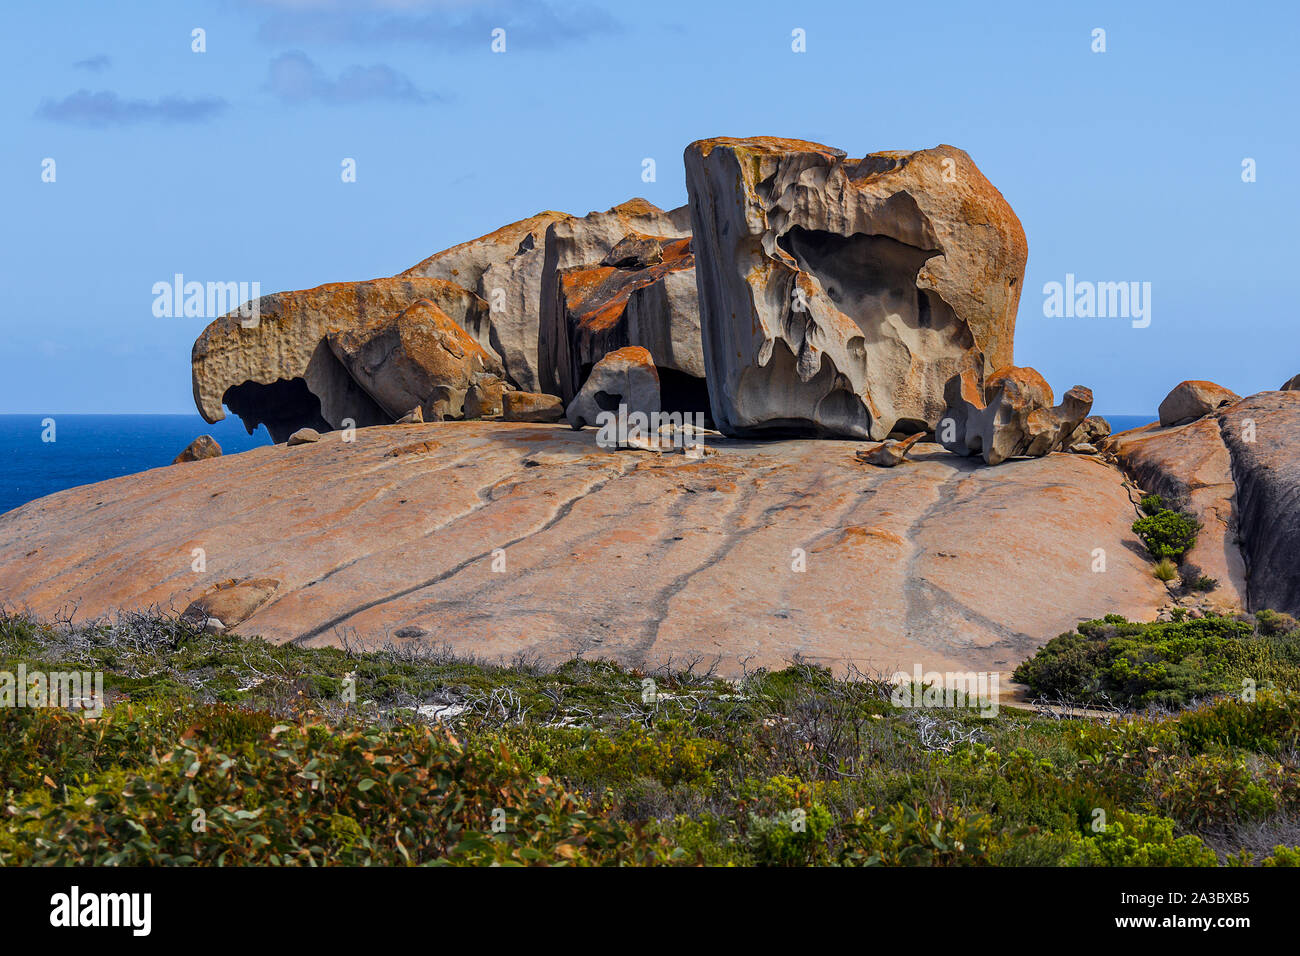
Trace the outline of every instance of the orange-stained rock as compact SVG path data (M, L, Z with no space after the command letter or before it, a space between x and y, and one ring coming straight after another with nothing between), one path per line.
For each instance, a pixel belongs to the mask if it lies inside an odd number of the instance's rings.
M467 391L465 398L465 418L472 419L500 417L503 413L503 396L509 389L508 384L495 375L480 375Z
M173 464L191 462L211 458L220 457L223 453L220 445L209 435L200 435L173 460Z
M1192 511L1203 524L1196 543L1184 560L1220 582L1210 597L1229 604L1300 614L1300 486L1300 392L1276 391L1249 396L1185 425L1169 427L1154 424L1112 436L1105 445L1145 491L1161 494L1171 504Z
M547 229L554 223L574 218L563 212L545 211L432 255L403 273L401 277L432 277L448 280L474 292L489 306L480 343L492 349L500 358L510 381L519 389L535 391L539 389L538 364L538 326Z
M242 419L250 433L264 423L277 443L302 426L322 431L343 427L346 420L358 427L391 422L394 417L384 410L354 381L334 355L325 339L329 333L398 314L420 299L428 299L480 342L475 330L486 331L487 305L475 295L450 282L427 277L332 283L301 291L273 293L259 299L260 316L253 325L236 311L211 323L194 344L192 358L194 397L200 413L210 424L225 418L223 403Z
M210 619L218 620L224 629L229 629L243 622L260 608L276 591L281 582L267 578L254 578L240 581L232 579L217 584L209 588L192 601L182 614L183 618L201 624Z
M858 452L855 457L864 463L882 467L893 467L902 463L913 446L925 437L924 433L916 433L903 440L895 440L889 439L871 448Z
M503 374L500 362L430 300L419 300L397 315L373 318L364 323L329 333L328 340L331 350L351 375L382 408L395 418L417 407L425 422L462 415L465 393L481 372L497 378Z
M560 271L559 292L567 332L560 348L563 388L581 389L592 366L605 355L629 345L645 347L659 369L670 369L702 381L705 371L701 341L694 268L689 239L663 240L633 234L616 248L622 265L580 266Z
M966 456L981 455L987 465L996 465L1015 457L1041 457L1054 451L1067 449L1075 432L1087 417L1093 401L1091 389L1077 385L1068 390L1061 403L1053 407L1053 390L1037 371L1031 368L1008 366L997 370L989 376L984 390L979 387L977 374L971 369L954 376L945 387L945 411L936 431L939 440L949 451Z
M1230 390L1211 382L1194 380L1180 382L1159 405L1159 423L1168 426L1186 423L1205 416L1224 406L1240 400L1240 396Z
M1168 428L1154 424L1113 435L1101 447L1112 454L1142 492L1158 494L1171 506L1183 508L1196 516L1202 526L1196 542L1183 561L1220 582L1206 598L1230 608L1243 608L1248 605L1245 561L1237 542L1236 487L1233 479L1231 457L1223 441L1216 417L1208 417L1183 426ZM1133 519L1140 516L1135 507Z
M560 393L559 352L558 271L564 268L599 263L621 239L633 232L678 238L689 234L689 216L684 208L667 213L643 199L633 199L607 210L581 217L550 211L511 224L486 235L436 254L401 274L405 277L425 276L449 279L477 293L489 306L486 338L478 338L501 357L509 382L522 391Z
M599 425L601 413L608 412L618 415L621 406L625 417L637 413L646 416L645 428L655 427L649 417L661 411L660 381L653 358L647 349L637 346L626 346L602 357L595 365L578 395L567 405L566 418L573 428Z
M689 211L684 207L665 212L642 198L635 198L603 212L592 212L583 217L558 220L548 227L545 239L545 259L541 276L539 325L537 331L540 390L559 395L567 401L576 394L582 383L573 379L571 365L567 358L568 326L559 287L561 272L574 266L592 266L600 263L628 235L653 236L668 240L687 238L690 234Z
M841 671L850 663L889 674L901 669L1010 671L1041 644L1085 619L1113 612L1150 620L1167 597L1130 529L1134 513L1118 471L1094 459L1062 454L987 469L923 441L913 446L906 468L867 469L854 460L857 441L809 440L757 443L710 438L715 456L641 455L600 450L593 431L482 421L360 428L351 442L328 440L295 448L264 447L186 468L167 467L57 493L0 516L0 595L45 616L77 603L82 618L153 605L181 610L225 581L276 580L280 586L235 630L277 641L379 643L401 631L428 645L495 660L526 653L556 663L578 654L652 666L702 657L730 676L755 667L780 667L796 654ZM430 439L441 444L434 454L388 454L395 447ZM1093 548L1108 555L1107 573L1092 574ZM192 571L192 549L206 549L207 572ZM791 570L796 547L806 555L806 572Z
M518 391L510 391L502 394L502 418L508 422L533 423L558 422L564 418L564 404L558 396Z
M842 150L795 140L756 137L747 139L716 138L690 144L685 153L705 357L717 424L727 434L802 431L883 440L899 423L934 428L943 412L945 382L966 370L975 373L977 385L989 371L1011 363L1015 320L1027 251L1023 228L1008 204L963 151L947 145L915 152L884 152L850 160Z

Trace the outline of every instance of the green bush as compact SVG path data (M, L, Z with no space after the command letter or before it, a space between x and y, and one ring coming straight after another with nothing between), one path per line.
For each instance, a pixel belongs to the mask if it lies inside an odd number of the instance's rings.
M1154 515L1165 509L1165 504L1163 498L1157 494L1148 494L1141 498L1139 506L1145 515Z
M1149 624L1109 618L1080 625L1077 631L1064 634L1050 641L1014 671L1014 679L1029 686L1035 694L1087 703L1111 703L1133 708L1153 704L1178 707L1200 698L1226 693L1240 693L1246 680L1300 689L1300 638L1256 638L1249 623L1226 617L1207 617Z
M1194 545L1201 526L1197 520L1184 513L1166 509L1140 518L1132 524L1132 530L1143 542L1153 558L1177 561Z

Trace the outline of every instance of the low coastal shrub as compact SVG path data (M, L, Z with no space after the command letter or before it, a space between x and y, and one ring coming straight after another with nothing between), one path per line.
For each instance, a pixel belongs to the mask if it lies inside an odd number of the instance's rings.
M1132 530L1143 542L1151 556L1159 560L1179 561L1194 545L1201 526L1194 517L1179 511L1165 509L1141 517L1132 524Z
M894 707L888 685L858 673L851 680L802 661L732 681L689 670L653 674L582 659L553 669L525 661L493 667L434 651L282 648L145 619L56 628L0 613L0 670L65 664L102 669L111 700L101 717L49 708L0 708L0 865L823 865L920 866L1295 865L1300 699L1281 679L1184 709L1096 719L1065 719L1004 707L992 718L961 707ZM1267 616L1257 621L1201 620L1155 630L1113 616L1061 637L1027 664L1064 687L1127 688L1133 697L1214 683L1220 658L1231 673L1260 663L1234 645L1287 648L1286 622Z
M1014 671L1014 679L1028 685L1035 694L1083 703L1141 707L1154 704L1178 708L1203 697L1241 692L1268 683L1300 690L1300 632L1287 632L1294 637L1265 635L1263 626L1256 629L1249 620L1213 616L1156 623L1132 622L1115 615L1081 624L1076 631L1060 635L1045 645Z

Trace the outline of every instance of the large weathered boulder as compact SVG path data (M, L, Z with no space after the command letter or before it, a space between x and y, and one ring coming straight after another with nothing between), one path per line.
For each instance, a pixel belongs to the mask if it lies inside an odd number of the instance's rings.
M1298 374L1281 385L1279 390L1284 391L1300 391L1300 374Z
M996 465L1012 457L1040 457L1068 446L1074 433L1089 414L1093 398L1091 390L1077 385L1068 391L1059 405L1053 406L1054 397L1051 387L1033 368L1007 367L995 371L981 390L975 370L968 370L950 378L945 390L946 409L935 433L948 451L967 456L982 456L987 464Z
M550 210L511 224L489 234L440 252L402 273L403 277L436 277L451 280L475 292L489 306L483 334L468 330L501 358L509 382L521 391L559 393L560 313L557 302L559 269L598 263L630 232L675 238L689 235L689 215L685 207L668 213L642 199L633 199L609 210L578 217Z
M277 443L299 428L308 426L321 431L343 427L347 419L358 427L389 423L394 419L355 382L332 352L326 340L329 332L361 325L377 317L395 316L420 299L429 299L467 332L486 321L487 306L478 296L451 282L433 278L385 279L333 283L306 290L276 293L259 298L256 322L234 312L211 323L194 344L192 356L193 393L200 414L211 424L225 418L223 404L240 417L250 433L263 423Z
M593 212L581 218L573 217L551 223L545 237L545 260L541 280L541 303L538 334L539 370L542 391L558 394L568 401L576 394L582 383L573 379L571 363L567 360L568 325L560 293L560 273L574 266L599 264L630 233L672 240L690 236L689 211L686 207L665 211L641 198L627 201L604 212Z
M1180 382L1159 405L1159 423L1164 426L1183 424L1203 417L1223 406L1239 400L1240 396L1230 390L1211 382L1194 380Z
M331 332L327 338L331 349L348 372L393 419L418 406L426 422L462 415L465 393L482 372L499 377L504 373L498 360L430 300L419 300L397 315L373 318L366 323Z
M883 152L852 160L841 150L809 142L761 137L705 140L690 144L685 154L705 358L715 421L724 432L740 435L787 431L882 439L899 424L934 427L943 413L945 383L968 370L980 386L986 373L1011 363L1015 319L1027 251L1023 229L1011 208L963 151L947 146L915 152Z
M305 645L380 646L394 635L412 635L412 643L487 660L532 656L555 664L579 655L648 668L700 658L729 678L758 667L781 668L797 654L834 669L975 671L1008 673L1043 643L1083 620L1114 612L1149 621L1168 598L1144 554L1129 550L1133 510L1118 471L1093 459L1058 454L994 470L919 443L905 467L872 469L853 460L857 441L708 442L716 456L610 454L597 448L594 431L490 421L359 429L353 442L323 441L298 448L262 447L190 468L162 468L60 492L0 515L0 593L15 605L49 616L76 604L80 619L151 606L182 610L224 581L279 581L269 599L208 609L239 618L238 634ZM190 571L190 552L200 546L208 553L207 572ZM1107 551L1107 573L1090 573L1096 547ZM414 443L437 445L434 453L391 453ZM791 569L796 546L805 554L806 574Z
M566 419L575 428L598 424L601 412L619 413L620 405L625 407L627 417L639 412L648 417L662 410L659 379L653 358L647 349L637 346L628 346L605 355L594 366L580 392L567 406Z
M211 435L200 435L173 460L173 464L189 462L219 457L223 454L221 447Z
M707 395L694 270L689 239L665 240L633 234L615 248L619 265L582 266L561 270L558 286L567 334L560 343L561 388L579 390L593 367L604 355L632 344L648 350L661 375L667 372L678 373L679 386L675 395L664 395L665 403L674 410L707 412Z
M471 330L479 343L499 356L510 382L520 389L536 391L539 387L538 364L538 324L547 229L555 222L574 218L563 212L545 211L433 255L402 273L401 277L433 277L452 281L476 293L489 307L480 330Z

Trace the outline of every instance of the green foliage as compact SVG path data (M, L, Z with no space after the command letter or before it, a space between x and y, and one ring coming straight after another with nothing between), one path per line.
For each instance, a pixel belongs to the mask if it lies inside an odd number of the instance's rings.
M1156 558L1177 561L1194 545L1201 526L1195 518L1182 512L1165 509L1138 519L1132 526L1132 530L1142 540L1150 554Z
M1060 720L1006 707L993 719L954 709L894 708L889 685L861 676L849 682L805 661L729 683L707 675L655 673L655 694L645 695L645 674L582 659L557 668L484 666L448 656L285 648L202 634L163 619L58 631L0 613L0 668L72 659L94 663L120 695L100 719L52 710L0 708L0 864L516 865L1213 865L1212 841L1229 865L1252 865L1251 846L1223 844L1237 827L1283 823L1300 813L1296 762L1300 747L1300 694L1287 692L1298 636L1267 615L1254 622L1215 618L1160 625L1134 624L1114 614L1057 638L1021 668L1042 686L1135 703L1179 699L1216 686L1232 693L1175 713L1119 716L1112 720ZM423 722L413 708L426 700L458 706L446 724ZM1295 865L1300 850L1279 846L1260 866ZM341 701L342 681L353 674L358 701Z
M1152 573L1155 578L1163 582L1168 582L1174 580L1178 575L1177 567L1172 561L1167 558L1163 558L1153 566Z
M840 862L845 865L967 866L988 864L992 830L991 819L983 813L968 814L957 809L936 813L927 806L896 805L882 812L861 809L848 827L845 842L840 854Z
M1120 811L1114 814L1101 831L1078 838L1062 861L1063 866L1151 867L1156 866L1205 867L1218 865L1216 854L1194 835L1175 837L1173 822L1167 819Z
M1294 640L1256 637L1249 623L1226 617L1206 617L1148 624L1109 618L1080 625L1078 629L1053 639L1014 671L1014 679L1028 685L1036 694L1084 703L1109 703L1133 708L1148 705L1183 706L1197 699L1225 693L1241 693L1247 680L1260 685L1270 682L1289 688L1300 688L1300 634Z
M1166 509L1163 498L1157 494L1149 494L1141 497L1139 506L1143 513L1147 515L1154 515Z
M1256 612L1257 625L1260 634L1264 636L1273 637L1288 635L1300 631L1300 623L1295 618L1288 614L1265 609Z

